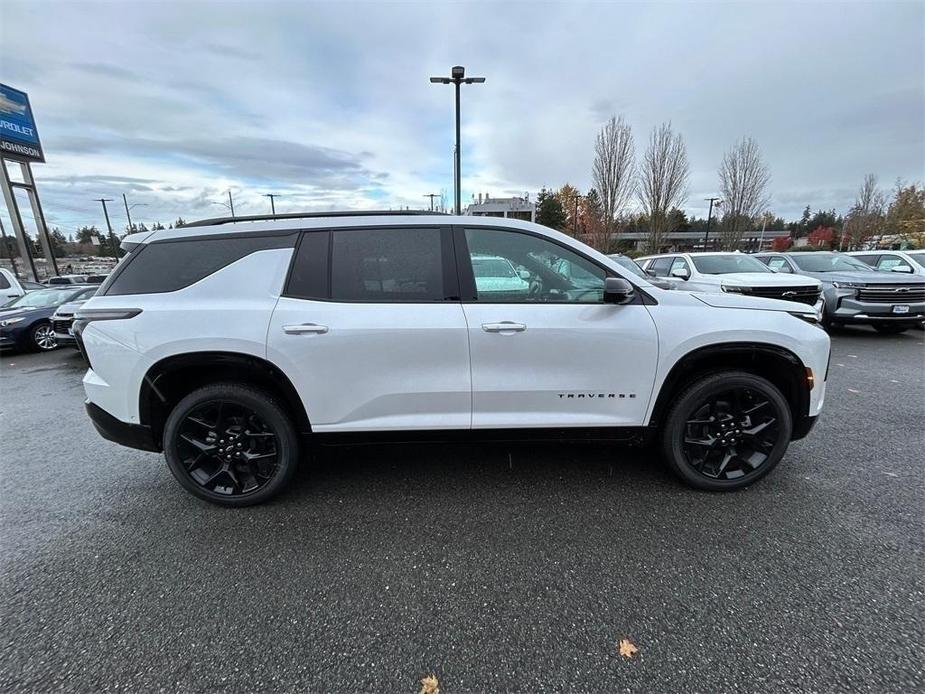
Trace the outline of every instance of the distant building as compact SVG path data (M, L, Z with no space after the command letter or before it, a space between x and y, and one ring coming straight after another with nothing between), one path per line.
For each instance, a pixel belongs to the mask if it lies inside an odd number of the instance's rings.
M721 242L721 235L719 231L713 229L706 250L704 246L704 232L684 231L676 231L666 234L662 240L663 252L684 252L710 250L719 250ZM775 239L790 237L790 230L766 230L762 233L761 229L744 232L738 250L749 251L770 250ZM620 241L632 241L638 251L646 248L648 237L647 232L624 232L615 237Z
M490 198L487 193L484 197L480 194L465 210L465 215L519 219L526 221L535 222L536 214L536 205L526 197Z

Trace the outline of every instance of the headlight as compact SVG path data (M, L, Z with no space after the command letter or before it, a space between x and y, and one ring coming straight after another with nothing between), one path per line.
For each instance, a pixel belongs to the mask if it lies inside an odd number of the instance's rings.
M819 313L815 311L794 311L792 312L787 312L791 315L821 328L821 317Z
M857 289L866 286L862 283L856 282L833 281L833 287L838 288Z
M0 321L0 327L7 327L18 323L26 319L24 317L16 317Z
M732 293L747 293L751 290L748 287L722 284L721 288L723 292Z

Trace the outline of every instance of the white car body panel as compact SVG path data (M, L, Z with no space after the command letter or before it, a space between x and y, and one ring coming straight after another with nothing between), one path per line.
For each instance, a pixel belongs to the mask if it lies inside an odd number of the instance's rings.
M287 374L301 396L314 432L374 430L469 428L471 419L471 398L468 343L466 339L466 323L460 303L344 303L306 300L282 297L272 317L267 338L267 359ZM282 327L310 323L327 328L325 333L287 334Z
M651 317L644 305L582 304L488 304L468 303L463 305L469 328L472 370L472 424L474 428L545 427L568 426L626 426L643 424L648 395L658 360L657 334ZM486 332L483 327L506 322L525 328L521 331Z

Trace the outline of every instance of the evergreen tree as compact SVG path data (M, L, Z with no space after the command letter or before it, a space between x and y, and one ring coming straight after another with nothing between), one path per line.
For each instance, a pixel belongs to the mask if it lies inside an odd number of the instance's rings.
M549 190L544 187L537 196L536 221L538 223L557 230L563 230L566 224L566 214L558 197L554 192Z

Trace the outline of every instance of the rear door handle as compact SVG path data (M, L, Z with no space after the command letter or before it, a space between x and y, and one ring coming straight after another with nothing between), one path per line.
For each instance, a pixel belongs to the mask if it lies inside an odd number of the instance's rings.
M300 334L323 334L328 332L328 328L327 326L310 323L303 324L294 324L281 326L286 334L291 334L295 335Z
M522 323L518 323L510 321L502 321L495 323L483 323L482 326L483 331L493 333L522 332L526 330L527 326Z

